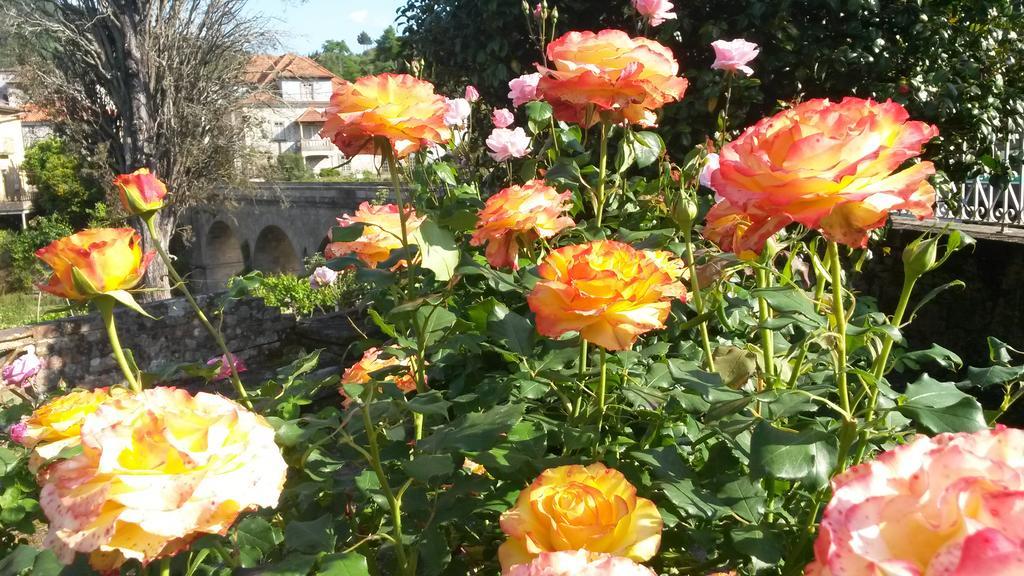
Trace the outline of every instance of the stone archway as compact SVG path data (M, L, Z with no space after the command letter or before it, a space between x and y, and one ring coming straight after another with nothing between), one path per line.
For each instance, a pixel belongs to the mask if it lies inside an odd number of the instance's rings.
M253 267L257 270L268 273L295 273L301 270L301 261L290 238L282 229L274 225L270 225L263 229L257 238L253 252Z
M231 277L243 272L245 268L245 256L240 242L233 229L226 223L222 221L216 221L210 227L207 233L205 248L206 282L206 291L212 291L224 288Z

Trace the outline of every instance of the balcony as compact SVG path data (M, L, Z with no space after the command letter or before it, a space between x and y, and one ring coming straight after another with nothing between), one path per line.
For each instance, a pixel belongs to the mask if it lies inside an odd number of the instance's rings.
M300 152L304 154L318 154L322 155L328 153L336 151L337 149L329 139L317 138L310 139L302 139L299 143Z

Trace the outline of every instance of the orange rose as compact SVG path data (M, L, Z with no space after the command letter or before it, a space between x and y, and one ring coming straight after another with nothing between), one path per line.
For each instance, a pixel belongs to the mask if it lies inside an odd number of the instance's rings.
M53 399L36 409L24 422L25 428L19 439L19 443L33 451L30 460L30 467L34 472L44 463L60 454L62 450L78 445L80 441L80 431L82 423L87 417L96 411L101 404L112 398L118 398L128 394L124 388L99 388L94 390L75 389L67 394Z
M53 274L46 285L37 285L40 289L63 298L81 301L106 292L135 288L156 252L142 253L140 234L130 228L118 229L101 228L85 230L71 236L56 240L49 245L36 251L35 255L52 268Z
M723 251L733 253L745 260L755 260L768 239L789 222L785 218L779 226L779 218L770 217L753 208L750 213L739 210L727 200L722 200L713 206L706 216L706 223L703 230L704 237L715 244Z
M527 564L544 552L583 550L592 553L605 553L639 562L652 558L658 551L663 523L660 513L652 501L637 496L635 487L619 472L596 463L586 467L575 465L547 469L526 489L521 492L514 507L502 514L500 524L508 539L499 549L499 558L505 574L514 566Z
M646 38L631 38L627 33L616 30L604 30L600 32L569 32L548 45L547 55L552 67L537 66L541 76L537 91L538 96L553 106L556 118L564 121L590 125L600 120L598 114L610 121L647 125L654 125L656 118L654 111L683 97L688 84L686 79L678 76L679 66L672 53L667 47Z
M626 244L614 241L597 241L586 244L563 247L550 253L538 269L541 279L528 296L528 304L535 314L538 332L554 339L570 331L578 331L584 339L610 350L628 350L641 334L663 327L671 306L671 298L685 298L685 289L679 281L685 268L682 262L667 252L638 251Z
M840 104L821 99L809 101L760 121L722 149L719 169L711 175L712 187L738 209L751 214L757 212L765 214L776 231L792 221L820 231L829 239L854 247L865 247L869 230L882 226L892 210L909 210L920 218L931 216L935 193L927 179L935 172L931 162L923 162L894 173L904 162L921 154L923 146L939 133L935 127L921 122L909 121L904 107L890 101L882 103L856 98L845 98Z
M122 174L115 178L114 183L118 187L119 199L125 210L134 215L140 215L150 213L163 207L167 189L165 184L145 168L141 168L130 174Z
M920 436L832 479L832 498L823 514L814 551L816 560L804 570L807 576L873 575L938 576L1013 576L1024 574L1024 535L1021 520L1024 515L1024 431L1001 426L973 433L941 434L932 438Z
M351 254L355 255L370 267L374 267L390 258L391 251L402 247L401 224L398 208L395 204L379 205L372 205L364 201L353 215L345 215L337 219L339 227L347 227L357 223L364 224L363 232L359 239L351 242L332 242L325 249L325 258L332 259ZM406 226L410 244L413 242L413 236L425 219L418 216L410 207L408 210ZM396 264L396 268L405 265L403 261Z
M347 156L351 157L361 153L374 153L377 149L376 139L387 139L397 158L403 158L427 145L447 142L451 137L451 131L445 124L446 99L434 93L434 85L405 74L381 74L360 78L355 83L344 82L337 88L325 113L327 118L321 133L323 137L332 139L335 145Z
M477 246L487 243L486 256L489 263L496 268L510 267L518 271L518 255L520 247L532 245L538 238L551 238L562 230L575 224L572 218L560 215L572 208L571 192L558 193L554 188L546 185L540 180L532 180L521 186L512 186L489 198L480 213L470 244Z
M71 563L76 553L88 554L91 566L100 571L115 571L130 558L146 564L158 558L172 556L203 534L225 534L240 513L260 507L276 507L285 479L286 465L274 441L274 430L261 416L247 411L234 402L217 395L199 393L194 397L184 390L157 388L107 401L81 423L82 453L49 466L41 489L40 504L50 524L44 542L64 564Z
M378 371L393 367L408 367L409 371L398 375L393 375L388 377L402 392L411 392L417 389L416 380L408 359L400 359L396 357L381 358L382 350L374 347L366 350L362 358L344 372L341 378L341 384L365 384L373 381L372 373ZM351 400L346 397L345 403L346 407ZM345 396L343 388L340 393Z

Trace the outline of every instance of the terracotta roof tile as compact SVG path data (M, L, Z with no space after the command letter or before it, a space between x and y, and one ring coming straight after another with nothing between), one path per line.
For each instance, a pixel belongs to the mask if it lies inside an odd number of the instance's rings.
M337 78L332 72L308 57L290 53L280 55L258 54L251 57L246 69L246 80L252 84L264 85L280 78L328 78L333 80Z
M326 118L325 114L312 108L307 108L299 117L296 121L300 123L310 123L325 122Z

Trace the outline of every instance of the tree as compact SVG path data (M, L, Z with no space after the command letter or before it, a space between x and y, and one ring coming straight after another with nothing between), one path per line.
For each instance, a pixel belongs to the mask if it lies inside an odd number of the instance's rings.
M27 48L19 56L29 99L50 112L60 133L87 154L107 159L108 177L147 166L165 180L173 192L169 207L161 212L156 224L163 238L171 238L180 211L207 198L215 188L234 178L242 150L244 125L238 120L240 103L247 97L244 75L248 54L268 37L261 21L244 15L247 0L7 0L0 9ZM147 286L165 289L148 294L151 299L167 296L166 268L156 259L147 273ZM150 246L152 240L143 228L144 245Z
M22 166L26 173L28 182L36 188L37 194L34 200L37 213L44 216L59 215L73 226L77 227L85 225L93 212L95 205L103 199L104 189L83 167L77 155L70 152L63 141L55 137L50 137L36 143L27 149Z
M376 41L370 40L365 32L361 33L358 41L362 46L372 45L372 47L359 54L353 53L346 42L331 40L324 42L320 50L310 55L313 59L339 76L350 81L366 75L400 71L404 68L403 51L401 40L394 27L388 27Z
M368 47L373 45L373 41L370 35L367 32L363 31L357 36L357 42L359 45Z
M943 135L929 153L952 178L964 178L984 165L979 161L995 141L1024 127L1024 18L1019 3L1012 0L901 2L814 0L704 0L675 2L678 18L645 33L672 48L692 86L681 104L668 107L662 120L670 150L683 151L714 133L722 94L721 74L708 69L715 58L709 44L716 39L746 38L761 45L762 52L754 63L755 76L734 86L731 128L741 128L778 109L780 103L816 97L839 98L846 95L896 100L906 105L913 116L936 124ZM476 85L491 102L506 102L508 79L533 70L541 55L528 34L527 21L519 2L478 2L471 0L407 0L399 15L403 24L405 59L422 58L426 63L424 74L447 93L458 93L467 82ZM618 28L635 33L644 31L627 0L596 3L589 0L548 0L549 7L559 9L557 32Z

